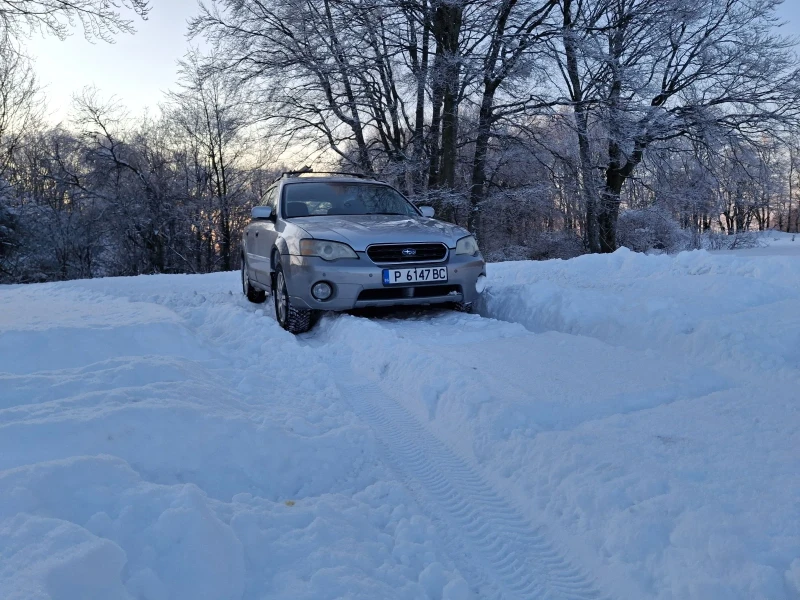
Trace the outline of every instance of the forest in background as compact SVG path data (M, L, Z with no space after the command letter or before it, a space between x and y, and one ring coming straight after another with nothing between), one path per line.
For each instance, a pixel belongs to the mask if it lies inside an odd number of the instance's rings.
M0 6L0 238L0 282L28 282L143 273L201 273L239 268L239 234L268 185L281 171L305 165L361 172L392 183L417 203L434 205L438 216L471 229L489 260L565 258L588 252L612 252L618 247L666 252L749 243L748 232L773 228L797 233L800 208L800 75L794 41L781 35L774 11L780 0L218 0L200 7L188 30L190 44L202 41L207 53L190 50L179 66L179 82L153 116L131 118L121 101L90 88L74 99L71 121L54 127L43 119L46 102L24 50L25 36L35 30L62 37L78 24L91 39L110 39L135 25L101 0L23 0ZM143 0L128 0L126 7L145 17L149 5Z

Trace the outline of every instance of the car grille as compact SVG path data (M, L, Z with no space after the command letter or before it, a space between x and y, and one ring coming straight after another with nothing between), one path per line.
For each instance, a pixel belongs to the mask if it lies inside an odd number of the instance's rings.
M408 244L380 244L372 245L367 248L367 254L372 261L379 264L387 264L433 262L441 262L447 258L448 250L447 246L441 243L412 243Z

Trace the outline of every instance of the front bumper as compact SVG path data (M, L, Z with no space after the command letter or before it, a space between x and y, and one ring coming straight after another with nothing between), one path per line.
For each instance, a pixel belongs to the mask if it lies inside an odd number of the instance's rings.
M413 286L384 286L382 276L383 267L375 264L363 253L359 253L359 259L346 259L335 261L326 261L320 258L289 255L282 256L287 280L287 286L291 301L295 306L318 310L339 311L370 307L406 305L428 305L452 302L473 303L479 295L475 285L479 277L486 274L485 262L480 254L476 256L461 256L451 253L446 262L431 264L402 264L398 268L445 266L449 269L447 284L417 284ZM319 301L312 296L311 287L320 280L333 284L333 296L325 301Z

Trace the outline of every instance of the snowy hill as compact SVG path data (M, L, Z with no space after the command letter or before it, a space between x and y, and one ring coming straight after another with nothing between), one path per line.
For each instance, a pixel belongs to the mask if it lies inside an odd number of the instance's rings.
M312 333L296 338L277 327L268 307L251 306L238 291L238 275L156 276L0 287L0 599L425 599L543 598L564 599L798 600L800 594L800 284L800 243L783 238L771 248L727 254L694 253L647 257L626 251L565 261L493 264L480 316L441 311L400 313L384 318L326 317Z

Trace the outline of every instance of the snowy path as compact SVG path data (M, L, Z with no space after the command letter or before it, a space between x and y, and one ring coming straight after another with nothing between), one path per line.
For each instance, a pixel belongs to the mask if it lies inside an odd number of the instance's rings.
M328 316L309 334L296 338L277 328L268 306L255 307L240 297L236 275L141 277L0 288L0 597L4 599L180 599L341 598L432 599L797 600L800 595L800 478L796 453L800 446L800 263L785 255L642 257L626 253L561 262L494 265L483 311L506 321L445 311L401 312L378 318Z
M601 597L589 579L556 549L541 526L534 527L470 466L441 440L431 433L399 403L373 383L365 383L362 375L351 368L352 356L346 357L346 340L328 336L322 325L323 333L313 332L301 338L301 344L314 349L319 363L316 368L330 370L330 376L358 419L371 428L380 443L379 457L397 476L416 501L417 507L434 523L443 543L442 552L455 563L476 597L483 599L539 599L587 600ZM461 328L452 324L452 315L422 311L417 315L457 337ZM503 334L509 327L500 322L481 323L485 335ZM356 331L368 324L344 317ZM340 348L335 361L329 359L330 347ZM253 357L237 356L237 365ZM265 377L262 385L269 387L272 383ZM265 312L271 317L270 305L265 305ZM185 310L169 301L178 312ZM480 317L464 317L475 322ZM326 317L334 322L341 317Z

